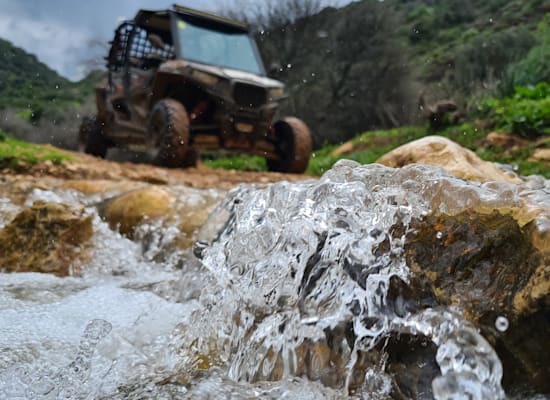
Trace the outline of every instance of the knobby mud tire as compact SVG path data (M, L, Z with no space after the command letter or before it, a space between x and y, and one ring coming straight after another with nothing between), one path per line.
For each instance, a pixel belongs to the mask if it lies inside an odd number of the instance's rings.
M173 99L162 99L152 109L147 132L147 145L152 163L159 166L175 168L185 166L189 150L189 118L184 106L179 102Z
M102 130L102 126L99 120L94 116L87 116L82 119L79 131L79 143L78 147L79 151L98 157L105 158L109 147L109 142L105 137Z
M276 160L266 159L267 165L270 171L290 173L304 173L307 168L312 151L312 139L310 130L304 122L297 118L293 117L287 117L274 123L275 134L279 139L279 149L280 159Z

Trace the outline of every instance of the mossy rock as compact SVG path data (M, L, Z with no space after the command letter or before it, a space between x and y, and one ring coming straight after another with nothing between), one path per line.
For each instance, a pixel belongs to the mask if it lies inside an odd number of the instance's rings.
M503 364L505 388L510 389L515 385L527 382L543 391L550 391L550 384L545 377L550 376L550 367L546 359L550 346L548 339L550 324L550 263L548 243L538 240L540 235L534 222L521 226L513 216L496 212L484 214L471 210L454 216L442 215L427 217L423 220L414 222L406 243L407 263L414 273L412 285L419 288L429 287L438 304L456 306L480 329L482 333L496 349ZM510 328L503 330L496 329L496 320L505 317Z
M30 207L23 209L10 223L0 230L0 270L4 272L39 272L50 273L60 276L66 276L78 271L83 262L89 259L89 247L87 243L93 234L92 217L84 214L84 208L62 204L37 201Z

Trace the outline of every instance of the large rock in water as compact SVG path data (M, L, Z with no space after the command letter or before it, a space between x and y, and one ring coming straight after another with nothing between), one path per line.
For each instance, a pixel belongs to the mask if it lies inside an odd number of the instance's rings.
M457 215L431 215L422 220L414 221L405 246L407 263L415 274L411 285L418 287L429 287L438 304L459 307L470 321L480 328L483 334L497 350L504 365L507 383L515 381L528 381L545 390L550 390L550 386L547 379L550 373L547 355L550 351L548 336L550 329L550 247L548 240L540 241L534 221L522 226L505 210L496 209L490 214L474 210L467 210Z
M517 183L521 183L520 179L501 170L492 163L481 160L474 152L464 148L447 138L439 136L428 136L401 146L389 152L377 160L378 163L391 167L402 167L409 164L416 163L432 165L443 167L448 172L462 179L482 182L495 181L503 181Z
M0 270L10 272L41 272L52 273L59 276L66 276L78 269L81 263L89 257L86 244L93 234L92 217L84 214L84 208L40 201L36 201L31 207L23 209L10 223L0 230Z
M203 338L209 323L225 319L238 335L232 371L241 380L279 380L291 373L360 395L385 392L379 398L476 398L505 398L499 384L513 394L515 389L527 387L539 392L550 392L548 377L550 283L550 182L533 178L521 184L502 182L467 182L430 166L417 164L395 169L377 165L362 166L350 161L340 161L319 180L300 184L277 183L262 192L245 189L233 192L218 212L224 211L226 223L214 242L198 254L222 288L205 294L204 301L217 305L184 328L191 344L193 335ZM200 360L212 359L231 345L222 341L213 353L209 340L207 345L187 350Z

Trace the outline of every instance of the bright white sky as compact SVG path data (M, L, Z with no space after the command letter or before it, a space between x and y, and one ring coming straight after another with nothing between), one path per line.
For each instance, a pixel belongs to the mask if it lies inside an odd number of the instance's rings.
M105 45L112 37L114 30L121 19L132 18L139 9L167 9L177 0L17 0L0 0L0 38L6 39L30 53L34 54L43 62L63 76L73 80L80 80L84 75L86 67L82 64L83 60L106 56L106 49L90 45L91 40L96 39ZM181 0L180 4L199 9L214 10L228 4L229 0ZM350 0L338 0L339 4Z

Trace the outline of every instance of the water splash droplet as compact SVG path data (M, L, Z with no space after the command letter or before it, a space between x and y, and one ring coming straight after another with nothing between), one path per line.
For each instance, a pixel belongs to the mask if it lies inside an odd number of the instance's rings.
M501 332L505 332L509 327L509 322L507 318L503 316L498 316L495 321L495 326L497 330Z

